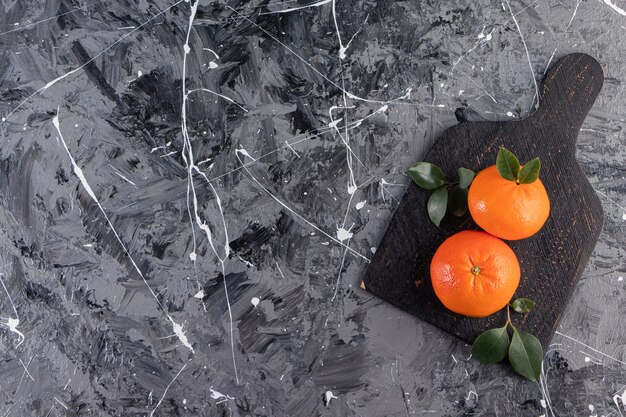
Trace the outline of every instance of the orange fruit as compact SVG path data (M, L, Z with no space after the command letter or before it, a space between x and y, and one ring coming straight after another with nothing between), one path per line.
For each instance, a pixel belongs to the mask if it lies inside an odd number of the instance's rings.
M436 295L446 308L456 313L472 317L485 317L498 311L507 305L518 287L520 278L520 268L516 255L508 245L500 239L480 231L461 231L446 239L436 251L431 262L430 271L431 281Z
M508 240L516 240L526 238L538 232L547 220L550 209L550 202L545 188L540 178L529 184L519 184L501 177L495 164L478 173L471 184L468 195L468 208L473 219L483 230L497 237Z

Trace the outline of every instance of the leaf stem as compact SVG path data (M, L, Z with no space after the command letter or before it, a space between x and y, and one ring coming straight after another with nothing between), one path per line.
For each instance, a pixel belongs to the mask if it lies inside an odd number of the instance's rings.
M505 326L509 326L515 331L517 330L515 326L513 324L510 317L510 307L507 303L507 320Z
M455 186L455 185L459 184L459 181L455 181L449 182L451 181L446 181L445 184L446 184L446 188L449 190Z

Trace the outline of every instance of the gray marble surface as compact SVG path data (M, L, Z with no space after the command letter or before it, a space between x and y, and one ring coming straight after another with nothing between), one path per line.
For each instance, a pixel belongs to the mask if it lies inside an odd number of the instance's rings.
M0 4L0 292L0 416L626 416L625 232L626 226L625 135L622 128L626 118L626 4L625 0L517 1L445 1L195 2L155 0L3 0ZM539 385L521 379L504 366L482 366L469 358L469 345L362 292L357 283L408 183L406 167L420 159L439 133L456 122L457 109L471 120L514 120L530 114L537 84L551 62L570 52L586 52L601 61L607 81L580 133L576 157L603 201L606 217L601 238L545 356L545 373Z

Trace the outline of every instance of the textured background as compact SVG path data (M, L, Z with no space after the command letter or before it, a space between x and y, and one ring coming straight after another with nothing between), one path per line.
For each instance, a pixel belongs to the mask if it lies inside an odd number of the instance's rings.
M0 7L0 297L0 416L474 416L626 416L626 260L626 152L625 148L626 8L625 0L512 1L411 1L231 2L143 0L77 1L2 0ZM571 51L591 53L605 66L605 86L580 133L577 158L603 202L606 215L602 236L547 352L542 384L527 383L503 366L482 366L469 359L469 346L357 289L358 282L408 182L406 167L421 158L439 132L457 122L455 113L476 121L523 118L531 109L536 86L551 61Z

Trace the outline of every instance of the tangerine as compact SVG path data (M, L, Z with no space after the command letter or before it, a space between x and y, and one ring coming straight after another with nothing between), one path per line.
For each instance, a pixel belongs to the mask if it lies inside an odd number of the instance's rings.
M439 247L435 253L431 262L430 269L431 281L436 295L446 308L456 313L472 317L485 317L498 311L507 305L518 287L520 278L520 267L516 256L512 249L503 241L482 231L461 231L446 239Z
M516 240L526 238L538 232L547 220L550 210L550 203L546 189L540 179L528 184L521 184L505 179L499 173L495 164L483 170L477 174L470 187L468 195L468 208L473 219L483 230L497 237L508 240Z

